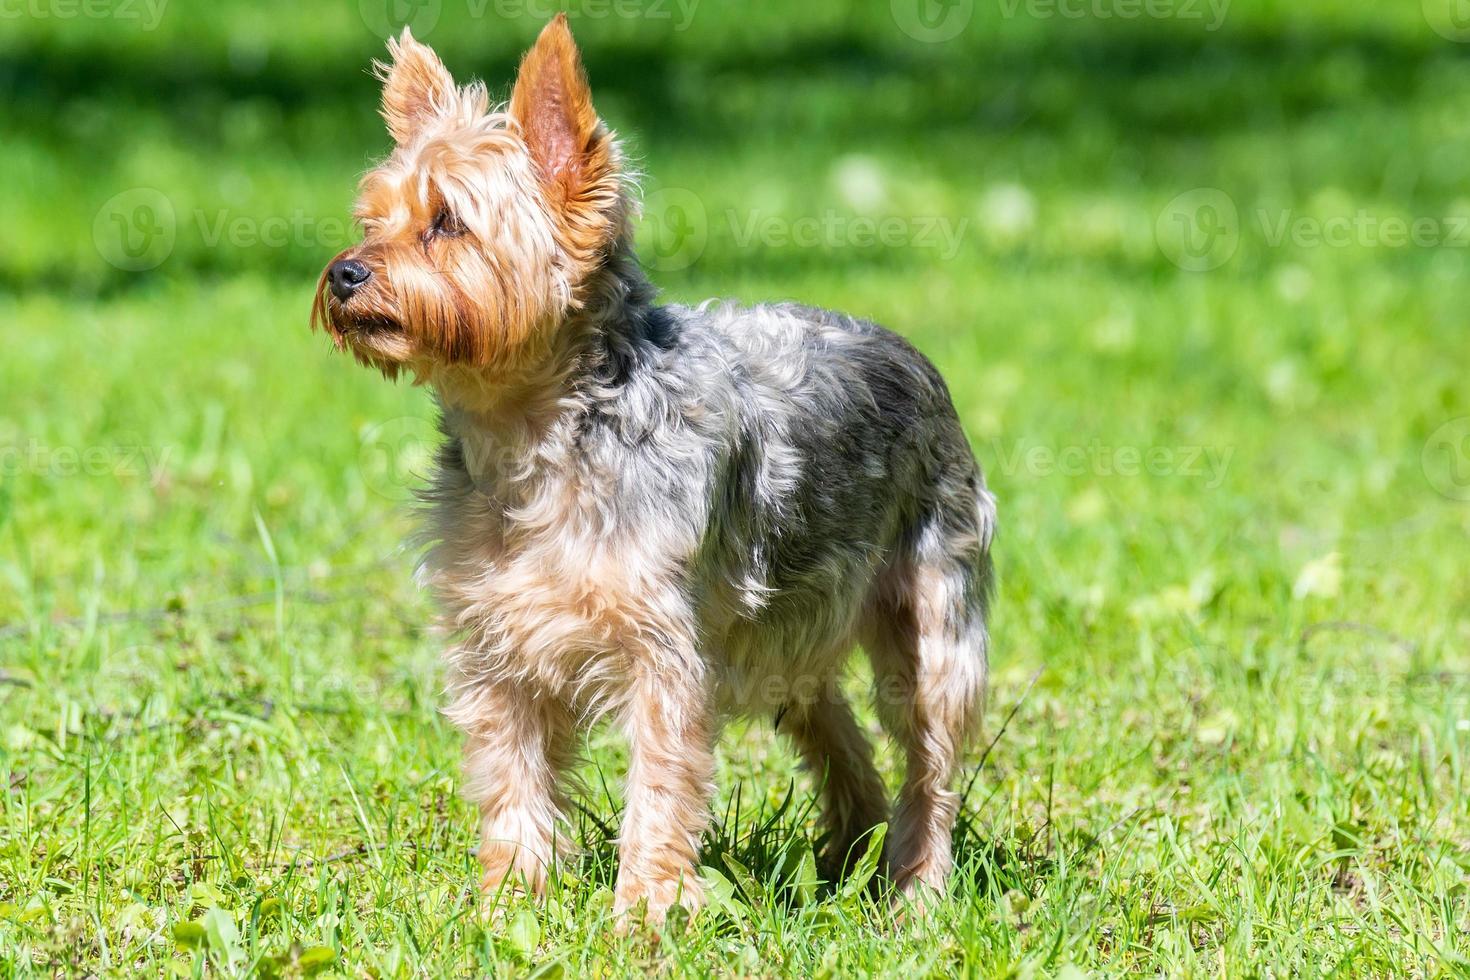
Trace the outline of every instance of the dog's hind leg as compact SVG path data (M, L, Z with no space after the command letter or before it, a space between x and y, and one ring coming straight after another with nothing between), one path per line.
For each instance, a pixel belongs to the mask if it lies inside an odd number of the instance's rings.
M810 703L791 704L781 715L778 729L790 737L802 755L805 764L822 789L822 825L827 837L823 862L829 875L838 877L863 853L863 836L888 819L886 791L873 763L871 743L857 722L847 701L834 685Z
M952 864L951 837L960 801L952 786L966 746L982 720L987 677L988 639L986 621L991 572L988 551L992 515L987 494L979 492L979 508L956 507L920 522L878 584L866 617L864 645L874 667L876 700L881 720L905 752L906 770L887 850L888 872L901 893L913 895L919 885L943 891Z

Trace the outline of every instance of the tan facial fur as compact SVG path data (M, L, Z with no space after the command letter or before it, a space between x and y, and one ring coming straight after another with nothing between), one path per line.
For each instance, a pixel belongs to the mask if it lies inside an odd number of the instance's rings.
M394 377L404 368L426 381L455 366L507 377L536 367L553 345L568 314L580 306L580 291L602 255L624 235L626 204L614 140L595 114L578 54L563 17L556 19L523 61L508 109L492 111L483 83L457 86L435 54L406 31L390 44L391 63L376 66L384 84L382 113L396 145L387 160L363 178L354 213L365 234L362 243L336 257L363 262L372 277L347 300L333 296L324 270L313 307L313 323L361 360Z

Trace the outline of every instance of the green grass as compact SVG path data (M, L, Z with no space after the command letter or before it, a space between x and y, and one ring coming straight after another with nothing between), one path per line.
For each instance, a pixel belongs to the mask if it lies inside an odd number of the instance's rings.
M682 934L619 941L610 928L611 846L624 753L611 731L591 736L576 829L586 847L550 904L487 927L475 917L474 820L458 794L456 735L442 719L431 610L412 582L409 497L431 441L429 398L334 357L305 324L315 274L338 246L356 175L385 147L366 64L381 48L353 4L175 3L149 32L122 20L22 16L0 38L0 609L0 974L313 972L389 976L432 974L1051 975L1070 973L1436 975L1470 972L1470 615L1470 422L1466 373L1470 49L1435 34L1418 5L1234 0L1218 32L1184 19L1042 17L1035 6L980 3L959 38L925 45L897 30L887 3L699 4L684 31L656 18L574 19L604 114L629 137L650 194L649 246L695 231L654 273L672 297L797 298L873 316L912 337L943 369L1002 509L989 753L967 800L953 898L926 920L901 923L851 890L810 886L811 787L767 724L733 725L721 747L719 819L704 859L732 893ZM450 0L429 38L456 72L504 84L536 18L468 17ZM1179 268L1169 202L1201 187L1221 190L1238 219L1201 272ZM115 216L152 227L172 210L173 241L141 272L119 268ZM1435 223L1417 245L1386 242L1360 216ZM792 221L832 216L815 245L781 242ZM897 219L895 242L867 244L858 218ZM1312 227L1350 218L1345 242L1315 244ZM955 248L927 247L920 230L943 220ZM1308 233L1277 237L1283 215Z

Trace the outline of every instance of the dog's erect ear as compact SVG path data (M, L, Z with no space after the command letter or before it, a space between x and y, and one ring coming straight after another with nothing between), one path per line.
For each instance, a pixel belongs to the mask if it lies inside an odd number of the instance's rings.
M511 98L510 111L520 127L525 142L555 205L575 207L578 200L599 192L596 187L609 177L613 168L611 139L593 108L591 94L578 51L563 13L559 13L543 30L534 46L523 58Z
M433 117L448 101L455 89L454 81L437 56L430 48L414 39L409 28L405 27L400 37L388 41L392 64L374 62L375 74L384 83L382 113L391 136L399 144L410 143L425 121Z

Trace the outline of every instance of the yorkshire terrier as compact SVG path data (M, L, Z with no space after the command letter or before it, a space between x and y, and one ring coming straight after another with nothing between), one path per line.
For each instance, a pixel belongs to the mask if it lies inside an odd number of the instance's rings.
M797 305L658 305L631 246L636 200L617 140L596 114L578 50L560 14L523 58L508 106L492 108L483 83L457 86L433 51L403 32L378 70L392 154L363 178L354 212L365 237L329 264L319 282L312 318L343 349L392 379L403 373L436 392L445 438L426 497L429 514L423 577L439 601L448 633L449 717L466 733L466 784L480 812L480 859L487 894L514 887L542 895L563 843L564 781L580 727L611 713L631 741L614 906L622 914L642 905L656 922L676 903L695 910L703 898L695 861L710 818L720 718L736 711L775 717L821 785L824 856L840 865L890 813L869 742L841 690L843 666L859 643L872 664L878 717L904 751L907 765L883 859L898 894L918 898L943 888L952 865L951 836L960 801L951 784L984 708L995 508L939 372L901 337L862 319Z

